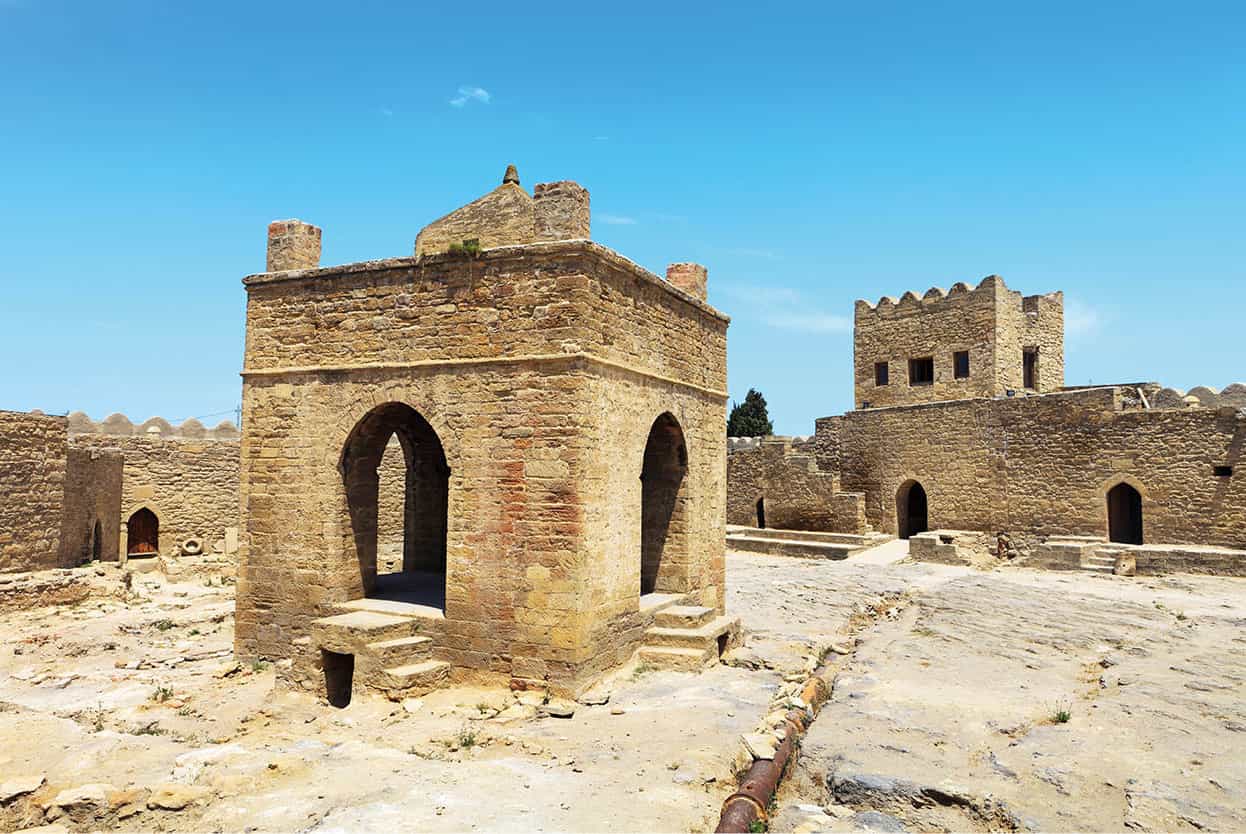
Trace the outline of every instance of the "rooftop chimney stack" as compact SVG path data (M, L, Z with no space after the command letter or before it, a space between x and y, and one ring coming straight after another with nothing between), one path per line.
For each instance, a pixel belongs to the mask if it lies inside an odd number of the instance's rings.
M267 260L266 272L317 268L320 264L321 246L321 229L315 226L296 219L273 221L268 227Z
M677 263L668 265L666 276L669 283L702 301L707 301L707 287L708 271L705 266L694 263Z
M535 241L552 241L590 238L590 200L588 190L573 181L537 184L533 190Z

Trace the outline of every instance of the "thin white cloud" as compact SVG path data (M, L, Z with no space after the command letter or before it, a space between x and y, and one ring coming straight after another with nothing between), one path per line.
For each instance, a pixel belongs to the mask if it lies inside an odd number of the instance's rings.
M595 218L609 225L637 225L637 219L627 216L615 215L611 214L598 214Z
M728 297L740 303L741 307L736 313L738 318L756 318L768 326L777 329L797 332L816 333L849 332L853 322L847 317L820 310L810 305L800 291L789 287L729 284L721 287Z
M457 108L463 108L470 102L474 101L484 104L490 103L491 99L491 95L486 89L476 86L460 86L458 89L458 95L449 101L450 105Z
M383 116L388 118L394 116L394 111L390 108L386 107L380 109L380 114Z
M1083 336L1092 335L1099 330L1102 319L1098 311L1078 300L1070 298L1066 300L1064 311L1064 321L1066 333L1071 336Z

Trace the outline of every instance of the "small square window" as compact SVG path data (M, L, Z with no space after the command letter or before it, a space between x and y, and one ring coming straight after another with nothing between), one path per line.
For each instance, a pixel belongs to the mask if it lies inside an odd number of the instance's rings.
M911 386L920 385L928 385L933 384L934 378L934 364L932 356L931 357L915 358L909 360L909 383Z
M1218 477L1231 477L1233 473L1233 467L1228 465L1217 465L1213 467L1213 474Z
M970 374L969 351L958 351L954 353L954 375L956 379L963 379L968 378Z
M887 362L877 362L874 366L875 386L885 386L889 384L889 366Z

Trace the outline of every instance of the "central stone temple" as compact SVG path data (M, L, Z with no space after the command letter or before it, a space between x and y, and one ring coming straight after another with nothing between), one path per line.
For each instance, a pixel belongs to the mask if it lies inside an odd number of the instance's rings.
M538 185L529 196L512 165L498 188L420 230L412 256L321 268L320 229L293 219L269 225L267 272L248 277L241 458L242 538L237 598L236 649L239 658L276 660L281 681L345 704L353 690L405 697L450 681L534 684L573 693L638 652L651 665L700 669L738 640L738 624L724 615L726 316L706 304L706 268L674 263L663 279L590 239L589 194L573 181ZM378 467L391 438L400 443L404 464L400 571L378 572Z

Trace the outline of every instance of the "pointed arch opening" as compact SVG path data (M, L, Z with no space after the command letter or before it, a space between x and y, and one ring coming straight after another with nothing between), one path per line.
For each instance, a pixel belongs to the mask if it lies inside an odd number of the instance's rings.
M1142 497L1138 490L1128 483L1120 482L1110 489L1107 494L1107 508L1109 541L1117 543L1143 545L1143 520Z
M450 471L439 436L421 413L402 403L387 403L374 408L357 423L347 439L340 463L350 521L348 546L356 553L364 595L444 608ZM391 548L392 558L378 560L382 544ZM382 482L389 494L381 502Z
M923 486L915 480L910 480L902 484L897 493L896 500L897 522L897 531L900 538L907 539L916 534L927 531L929 527L927 494Z
M682 577L687 569L688 535L686 471L688 456L683 431L675 417L668 412L659 416L651 426L644 451L641 476L641 561L640 594L684 592Z
M766 529L765 508L765 501L764 497L758 497L755 507L756 513L756 527L759 529Z
M102 552L102 525L100 520L96 519L92 529L90 551L90 559L93 561L100 561Z
M142 557L159 555L159 520L155 513L149 508L144 506L139 508L130 515L127 522L127 557Z

